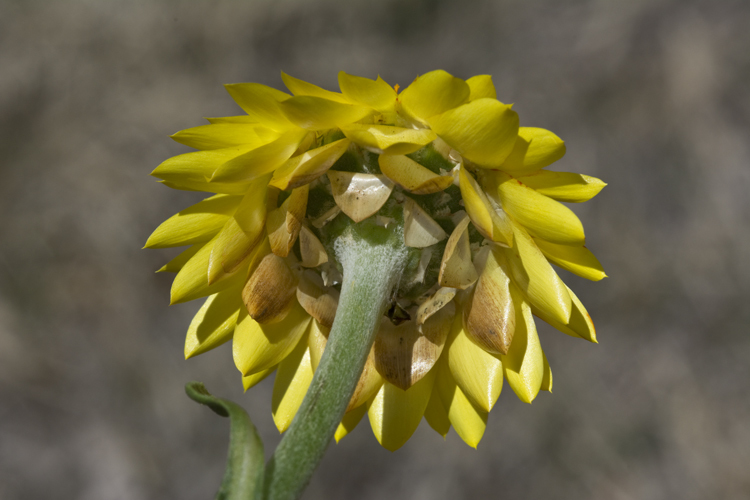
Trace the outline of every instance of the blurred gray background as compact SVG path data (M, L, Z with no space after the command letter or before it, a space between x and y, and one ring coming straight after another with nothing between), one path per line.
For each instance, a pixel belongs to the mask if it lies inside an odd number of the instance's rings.
M750 92L750 3L746 1L609 0L589 1L484 1L396 0L376 2L292 1L51 2L2 0L0 8L0 499L212 499L223 473L229 423L184 397L183 383L198 378L214 393L240 400L258 427L269 453L280 439L270 415L272 379L243 395L229 344L186 363L182 357L184 334L198 303L167 308L171 276L152 274L175 253L140 249L159 222L202 196L161 187L148 174L162 160L188 150L166 136L203 123L200 117L238 114L222 83L252 81L281 87L280 70L335 90L338 70L406 85L418 74L440 67L460 77L492 73L501 100L514 103L523 124L550 128L567 141L568 155L554 167L598 176L610 184L594 201L573 207L586 226L589 247L598 255L610 277L596 284L561 273L586 304L597 325L600 345L592 345L540 326L542 341L554 372L554 394L543 393L531 406L521 403L506 385L477 452L465 446L452 430L445 442L424 423L405 447L393 454L379 447L366 421L339 445L331 446L305 497L309 499L434 499L479 498L530 499L742 499L750 497Z

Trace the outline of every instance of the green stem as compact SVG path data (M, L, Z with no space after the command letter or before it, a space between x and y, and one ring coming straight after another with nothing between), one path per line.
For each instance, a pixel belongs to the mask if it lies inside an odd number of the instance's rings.
M270 500L289 500L299 498L320 461L342 418L353 393L376 335L381 317L402 272L405 259L405 249L400 242L372 231L365 237L352 231L337 239L336 254L343 267L343 281L337 312L325 350L307 393L293 421L267 465L264 487L265 497Z

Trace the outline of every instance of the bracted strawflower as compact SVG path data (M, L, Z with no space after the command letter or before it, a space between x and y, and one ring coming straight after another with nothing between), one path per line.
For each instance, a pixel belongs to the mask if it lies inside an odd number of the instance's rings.
M552 390L552 373L536 332L534 315L568 335L596 342L594 326L583 304L558 276L551 263L592 281L606 277L600 264L586 247L582 223L565 204L588 201L606 185L598 179L580 174L544 170L566 153L563 141L547 129L521 126L513 107L498 101L490 76L480 74L465 81L439 70L421 76L401 92L382 81L339 73L340 94L282 74L291 95L260 84L232 84L226 88L246 115L209 119L210 124L180 131L172 139L201 151L176 156L162 163L152 174L171 188L217 193L167 219L148 239L147 248L189 246L161 270L177 273L171 292L172 304L207 297L188 330L184 353L187 359L232 340L234 360L246 390L276 371L272 402L273 418L280 432L288 431L275 456L274 474L266 473L266 489L274 496L276 478L284 468L299 468L300 442L319 441L319 456L334 433L338 442L367 415L375 436L386 449L396 450L408 440L423 418L443 437L453 428L468 445L476 448L485 430L487 419L505 381L522 401L531 403L540 390Z

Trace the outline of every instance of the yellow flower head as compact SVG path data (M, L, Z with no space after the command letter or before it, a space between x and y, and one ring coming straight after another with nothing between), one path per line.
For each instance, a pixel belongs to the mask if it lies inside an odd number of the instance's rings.
M177 273L171 292L172 304L208 297L189 327L185 347L186 359L233 339L234 360L248 389L276 370L272 408L280 432L290 426L323 352L336 313L342 272L333 247L336 236L353 223L378 225L396 232L409 250L405 273L382 320L376 340L335 439L342 439L367 413L378 442L392 451L405 443L423 418L442 436L452 427L473 448L483 435L488 415L506 381L522 401L531 402L540 390L552 390L552 375L535 328L533 314L569 335L596 342L594 325L579 299L561 280L549 262L585 278L600 281L605 275L598 261L586 247L581 221L562 202L586 202L606 184L587 175L543 170L565 154L564 141L542 128L520 127L517 113L497 99L490 75L479 75L464 81L440 70L422 75L400 93L385 82L339 73L340 94L282 74L291 95L260 84L233 84L226 87L246 115L209 119L210 124L181 131L172 138L199 151L169 158L152 173L171 188L217 193L169 218L148 238L147 248L190 246L161 269Z

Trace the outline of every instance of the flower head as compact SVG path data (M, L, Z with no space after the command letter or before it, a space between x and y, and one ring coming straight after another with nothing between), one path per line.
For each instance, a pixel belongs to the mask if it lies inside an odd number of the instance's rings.
M594 325L579 299L560 279L550 263L593 281L605 277L599 262L586 247L581 221L562 202L586 202L606 185L590 176L544 169L565 155L564 141L542 128L520 127L517 113L497 99L491 77L482 74L464 81L440 70L422 75L400 93L381 79L373 80L339 73L340 94L282 74L291 95L256 83L226 86L246 115L209 119L210 124L181 131L172 138L199 150L166 160L152 173L171 188L217 193L167 219L149 238L146 247L190 246L161 269L177 273L172 289L172 304L208 297L189 327L184 353L188 359L233 339L234 360L248 389L276 370L272 407L274 419L281 432L288 427L303 398L323 351L336 313L342 272L335 251L336 238L354 225L384 227L403 240L409 251L404 273L381 323L376 340L336 437L341 440L367 413L377 440L392 451L405 443L423 418L443 436L452 427L471 447L477 445L505 380L522 401L531 402L540 390L552 390L552 375L537 334L534 315L569 335L596 342Z

